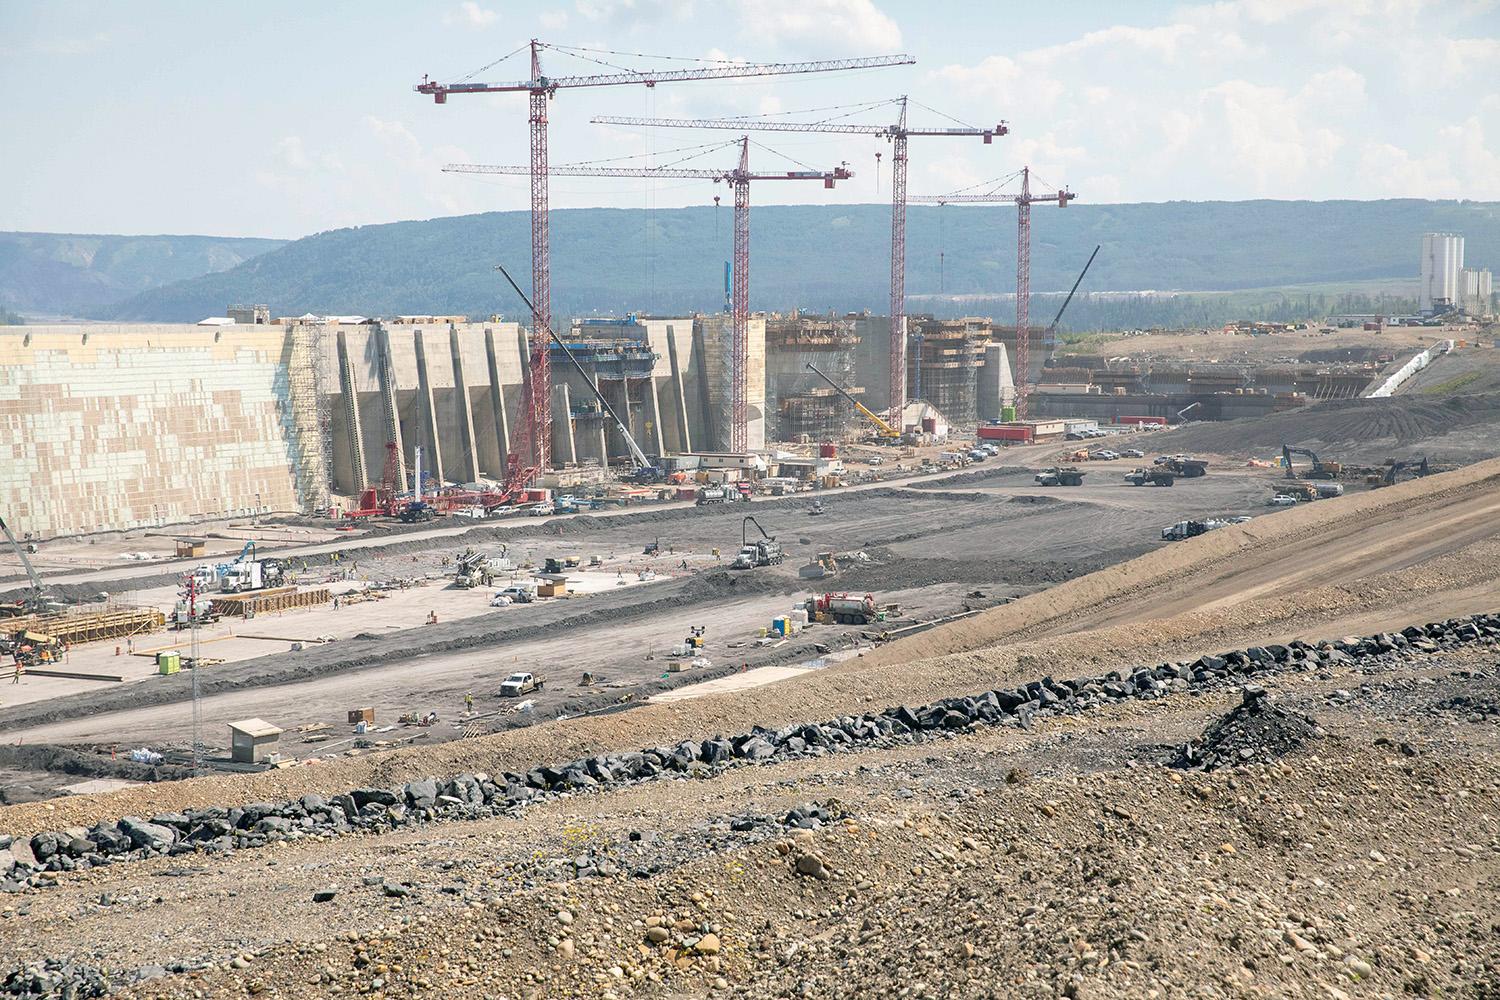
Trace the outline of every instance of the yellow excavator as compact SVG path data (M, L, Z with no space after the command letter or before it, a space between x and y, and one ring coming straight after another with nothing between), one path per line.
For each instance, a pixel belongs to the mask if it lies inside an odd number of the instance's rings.
M830 377L809 361L805 367L825 381L844 398L863 416L875 425L877 438L889 442L900 441L901 432L860 402Z

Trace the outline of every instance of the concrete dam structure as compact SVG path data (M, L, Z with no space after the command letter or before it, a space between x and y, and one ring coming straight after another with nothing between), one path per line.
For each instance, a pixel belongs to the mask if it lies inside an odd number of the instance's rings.
M324 511L383 479L389 443L396 443L396 481L409 489L420 446L424 485L503 480L513 431L521 420L529 363L524 329L515 322L443 316L273 318L265 306L244 306L199 324L49 325L0 327L0 509L20 533L38 539L268 513ZM596 386L648 455L726 450L732 411L727 313L694 317L577 318L562 338L584 370L581 375L555 343L552 348L553 465L584 468L628 462L627 444L593 392ZM811 359L877 411L887 407L889 319L855 313L847 316L751 317L747 358L748 445L758 451L776 440L838 440L866 429L842 400L804 367ZM997 417L1010 392L1004 348L991 342L980 356L982 324L969 322L961 366L928 346L922 367L944 364L943 377L926 383L960 408L959 424Z
M381 480L389 441L397 443L400 482L408 483L416 447L423 448L423 479L462 483L503 478L511 429L520 418L528 363L523 330L514 322L404 317L391 320L279 320L246 314L244 321L211 326L183 324L55 325L0 328L0 508L20 533L39 539L271 512L312 512ZM726 318L582 320L564 338L643 447L654 454L723 448L727 438ZM628 456L623 440L582 379L554 344L553 453L557 465L594 465ZM764 446L764 320L752 321L750 399L752 448Z

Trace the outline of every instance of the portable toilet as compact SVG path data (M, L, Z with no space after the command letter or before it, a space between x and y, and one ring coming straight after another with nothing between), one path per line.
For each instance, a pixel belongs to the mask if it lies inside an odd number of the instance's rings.
M159 652L155 655L159 675L169 675L179 673L181 668L181 660L180 651L173 650Z

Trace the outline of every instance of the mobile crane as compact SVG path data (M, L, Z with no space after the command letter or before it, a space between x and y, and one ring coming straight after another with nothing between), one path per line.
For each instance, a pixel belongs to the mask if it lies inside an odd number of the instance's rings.
M808 361L806 367L829 384L834 390L855 407L858 412L876 426L877 438L883 441L892 442L900 440L901 432L865 406L830 377Z
M16 553L29 580L29 587L18 605L10 605L0 606L0 615L11 613L22 614L46 611L50 604L44 596L42 580L30 561L25 550L17 540L4 519L0 517L0 529L11 547Z

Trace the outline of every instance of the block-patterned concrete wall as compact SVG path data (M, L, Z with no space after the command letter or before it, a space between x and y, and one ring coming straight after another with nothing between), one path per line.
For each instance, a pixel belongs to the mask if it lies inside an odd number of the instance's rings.
M181 522L200 517L298 509L297 471L292 464L286 365L291 349L288 333L280 327L112 326L20 326L0 331L0 507L17 530L45 537Z

